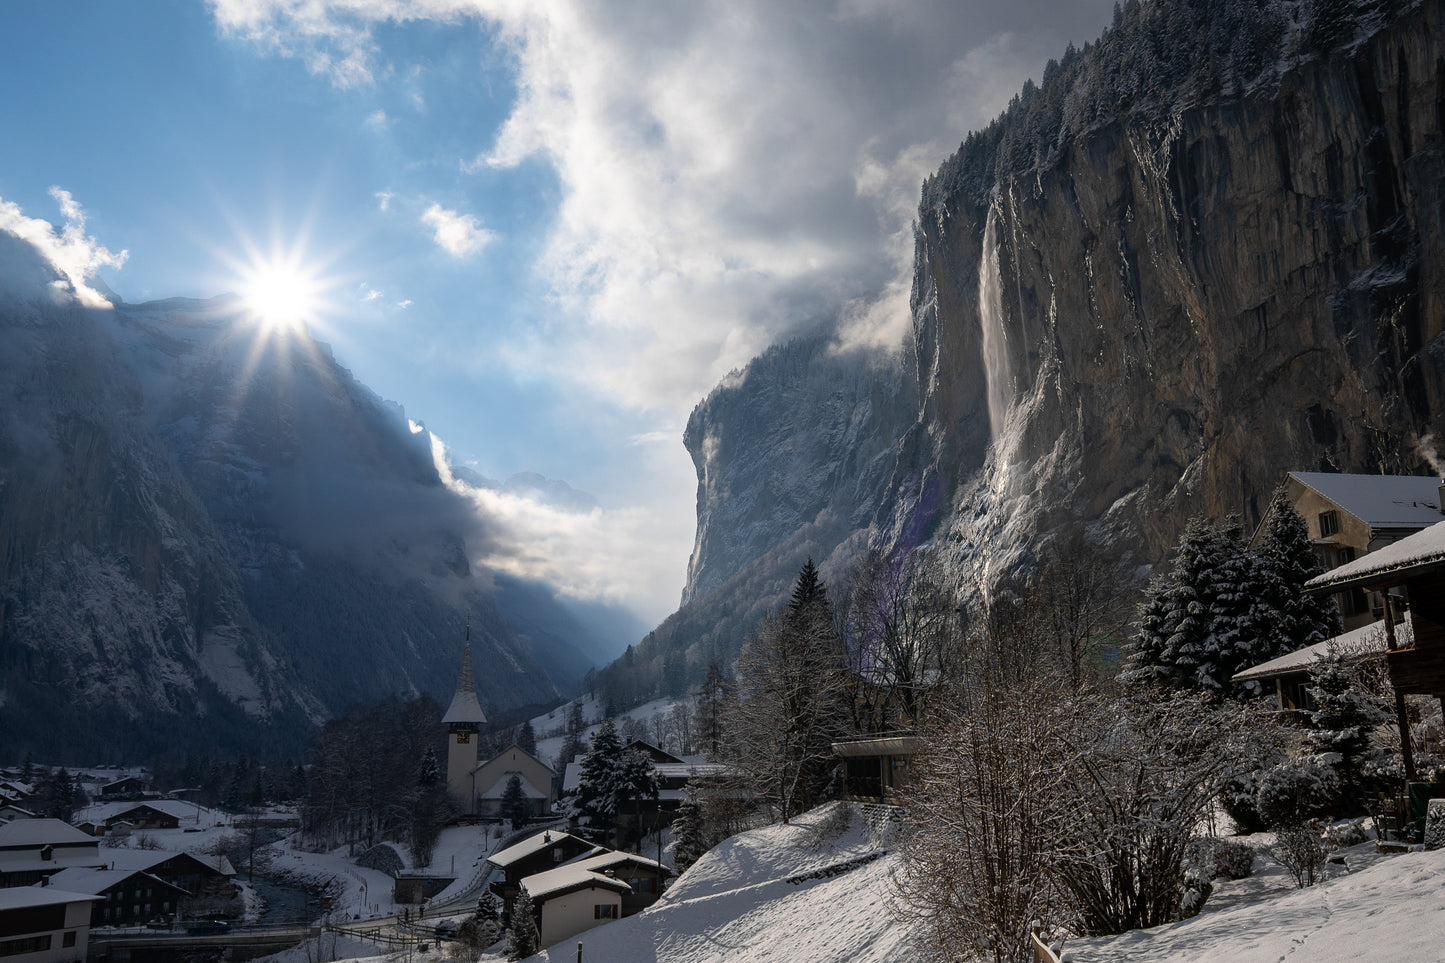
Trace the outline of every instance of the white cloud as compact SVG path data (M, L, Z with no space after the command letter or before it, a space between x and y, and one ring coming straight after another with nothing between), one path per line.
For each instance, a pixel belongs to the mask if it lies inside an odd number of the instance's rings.
M468 167L503 169L537 157L556 168L562 199L540 268L561 308L552 329L506 347L512 364L561 378L576 379L631 405L681 414L722 375L797 326L842 318L850 345L892 345L906 327L912 220L922 176L939 164L971 128L986 124L1023 80L1072 40L1090 39L1107 23L1113 0L743 0L680 0L646 5L610 0L211 0L221 26L285 54L302 56L342 85L394 71L371 31L375 25L419 19L484 21L515 63L517 99L505 124Z
M363 303L367 303L372 302L378 299L382 296L381 292L374 289L368 289L362 296L360 299Z
M405 299L396 303L395 306L400 309L405 309L411 306L414 302L410 299Z
M375 131L381 132L386 130L390 121L385 111L379 108L369 115L364 122L365 126Z
M434 241L454 257L463 257L477 253L495 239L495 233L485 228L475 216L443 208L437 204L432 204L421 216L422 222L434 228Z
M49 192L56 201L65 220L64 226L58 231L47 221L26 216L18 205L0 199L0 229L18 237L32 245L64 280L51 286L58 293L68 284L70 294L87 308L110 308L109 300L85 283L103 266L121 267L129 255L127 251L111 252L92 237L85 234L86 217L82 208L69 192L53 186Z
M660 619L676 608L681 587L679 560L657 547L670 539L670 513L658 510L657 501L622 508L570 511L522 494L472 487L452 477L444 443L432 434L433 457L444 482L472 505L489 535L487 554L475 561L491 569L547 583L574 598L620 604L646 618ZM685 485L680 487L682 501L689 501L692 494ZM676 445L675 433L666 439L669 444Z
M379 210L386 212L389 210L391 202L395 196L394 192L386 191L378 191L373 195L377 202Z

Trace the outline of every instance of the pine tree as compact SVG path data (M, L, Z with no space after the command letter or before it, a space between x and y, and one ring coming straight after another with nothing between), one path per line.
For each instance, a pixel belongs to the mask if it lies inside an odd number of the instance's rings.
M679 806L672 825L674 843L673 850L674 865L678 873L683 873L695 863L707 849L704 833L702 810L690 786L688 791Z
M427 788L437 785L440 781L440 771L437 756L434 748L429 747L418 767L417 778L417 785L422 788Z
M1218 697L1233 691L1232 675L1283 653L1285 646L1281 613L1258 595L1263 562L1243 546L1237 519L1229 519L1223 527L1214 527L1201 517L1192 520L1179 541L1172 569L1151 579L1120 681L1133 685L1158 685L1178 689L1199 689Z
M564 771L567 764L573 762L582 751L582 734L585 729L585 721L580 700L570 704L565 727L565 738L558 755L557 764L558 771Z
M509 778L499 805L499 815L504 819L510 821L514 828L528 817L527 805L520 777L514 774Z
M534 728L529 720L523 722L519 729L517 739L517 745L528 753L535 755L536 751L536 737Z
M1358 807L1367 789L1364 768L1370 754L1370 731L1390 720L1393 716L1386 700L1364 688L1357 667L1346 653L1332 647L1310 669L1311 686L1307 689L1315 708L1308 713L1312 727L1306 734L1307 743L1338 776L1341 796L1348 808Z
M61 767L52 778L47 811L51 817L68 822L74 813L77 791L74 781L66 768Z
M616 774L623 756L623 749L612 720L605 720L594 735L591 746L581 760L578 784L569 806L569 816L586 825L608 832L615 826L617 813Z
M1274 493L1258 553L1261 562L1259 590L1261 601L1279 613L1282 651L1293 651L1320 643L1338 634L1341 629L1335 607L1326 599L1305 592L1304 584L1321 572L1321 566L1310 541L1305 521L1289 502L1284 487L1279 487Z
M697 695L697 712L695 722L698 743L704 748L709 758L717 758L721 751L723 709L731 693L731 687L715 659L709 665L707 674Z
M509 960L519 960L535 954L539 951L540 936L538 930L532 900L525 889L521 889L514 903L509 927L507 931L507 952Z

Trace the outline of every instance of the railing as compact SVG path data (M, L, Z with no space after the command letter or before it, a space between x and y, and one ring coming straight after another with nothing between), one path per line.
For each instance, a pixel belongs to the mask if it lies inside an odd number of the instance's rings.
M1030 925L1030 938L1033 956L1033 963L1061 963L1060 954L1043 941L1040 935L1043 929L1042 924L1036 921Z

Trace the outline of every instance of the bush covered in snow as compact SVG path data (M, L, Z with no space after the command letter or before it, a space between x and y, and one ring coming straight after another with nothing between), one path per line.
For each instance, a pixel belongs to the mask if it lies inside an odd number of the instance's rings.
M1255 853L1254 847L1242 842L1227 840L1216 840L1213 848L1211 869L1213 878L1223 877L1232 880L1244 879L1252 875Z
M1278 764L1257 777L1256 809L1268 827L1296 827L1332 811L1338 797L1338 779L1331 768L1312 762L1295 762Z
M1329 828L1326 835L1326 841L1331 851L1345 849L1369 841L1371 837L1370 832L1365 829L1362 819L1339 824Z

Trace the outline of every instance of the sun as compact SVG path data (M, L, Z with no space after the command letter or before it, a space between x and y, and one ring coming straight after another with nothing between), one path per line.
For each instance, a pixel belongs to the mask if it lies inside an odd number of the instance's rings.
M316 317L320 307L323 286L314 273L298 263L283 261L272 261L255 265L245 272L241 295L247 310L260 325L274 332L280 333L301 328Z

